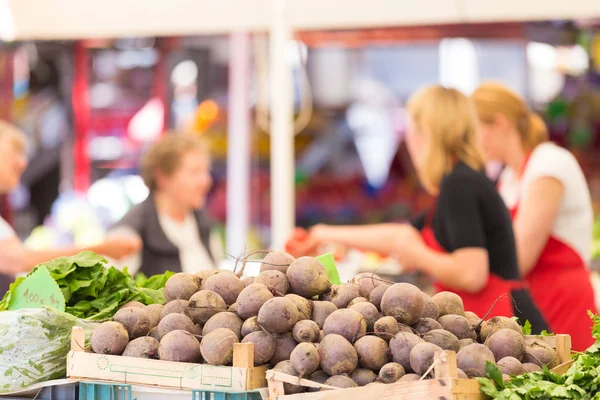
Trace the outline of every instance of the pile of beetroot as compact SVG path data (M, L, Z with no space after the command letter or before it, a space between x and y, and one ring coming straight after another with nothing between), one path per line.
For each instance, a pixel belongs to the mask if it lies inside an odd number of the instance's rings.
M97 353L216 365L232 365L233 343L253 343L255 365L271 364L278 371L337 387L349 387L417 380L430 377L436 351L445 350L456 351L460 377L466 378L486 376L486 361L495 363L504 374L515 375L557 364L556 351L539 339L526 339L519 324L511 318L497 317L484 321L471 312L465 312L460 296L445 291L430 297L411 284L388 282L371 273L361 273L346 284L330 285L324 266L313 257L294 258L287 253L275 251L266 254L258 277L241 279L233 272L218 270L202 271L195 275L180 273L170 278L165 287L166 304L146 306L136 303L127 304L115 314L114 321L102 323L92 334L92 349ZM298 393L307 389L298 385L285 384L286 393Z

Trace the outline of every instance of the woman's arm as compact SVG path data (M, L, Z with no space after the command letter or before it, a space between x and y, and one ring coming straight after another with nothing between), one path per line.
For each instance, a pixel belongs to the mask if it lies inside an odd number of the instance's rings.
M541 177L534 180L527 186L527 190L520 202L518 211L513 223L521 277L527 276L539 259L540 255L548 240L564 194L564 186L558 179L551 177Z

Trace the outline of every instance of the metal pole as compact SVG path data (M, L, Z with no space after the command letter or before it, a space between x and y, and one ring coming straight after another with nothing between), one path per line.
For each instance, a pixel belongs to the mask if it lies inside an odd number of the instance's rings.
M271 248L276 249L283 249L286 241L293 230L295 223L294 160L294 138L292 129L293 113L292 78L290 60L286 55L292 32L286 13L286 0L272 0L272 17L270 33L270 54L271 66L270 99L271 121L270 131L271 177Z
M250 144L250 129L248 95L249 77L250 35L245 32L236 32L231 34L230 41L229 90L228 123L227 188L227 219L226 224L227 254L238 256L244 251L248 235L249 219Z

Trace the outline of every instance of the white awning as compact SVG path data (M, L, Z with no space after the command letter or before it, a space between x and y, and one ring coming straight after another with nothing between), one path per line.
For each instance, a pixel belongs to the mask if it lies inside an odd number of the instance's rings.
M228 33L234 31L268 31L270 24L271 4L268 0L30 0L0 0L0 39L7 40L35 39L44 40L127 37L132 36L169 36ZM475 22L583 19L600 17L600 0L535 0L531 1L511 0L288 0L289 20L294 30L340 29L462 23Z

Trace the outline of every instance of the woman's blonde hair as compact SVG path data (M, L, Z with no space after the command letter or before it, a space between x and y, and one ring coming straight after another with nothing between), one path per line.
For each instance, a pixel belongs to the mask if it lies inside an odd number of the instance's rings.
M474 170L483 170L485 166L484 156L480 144L478 132L478 125L474 108L468 98L456 89L447 88L437 85L433 85L420 90L409 99L407 110L421 135L426 135L424 155L417 167L418 173L422 183L430 193L438 193L439 185L443 177L450 172L457 161L461 161Z
M152 145L143 158L140 166L142 179L151 192L157 190L156 174L159 173L167 177L172 175L180 166L182 157L189 152L199 150L205 153L206 157L209 157L208 145L205 141L193 135L177 133L169 133Z
M486 82L479 86L471 96L474 103L480 120L484 123L490 124L494 122L498 114L500 114L507 118L510 123L513 124L520 136L523 147L528 151L532 150L538 145L548 140L548 133L546 125L542 118L538 114L531 112L523 99L517 94L501 83L491 82Z
M25 135L19 128L14 125L3 120L0 120L0 139L7 138L13 146L19 150L25 151L26 147L26 139Z

